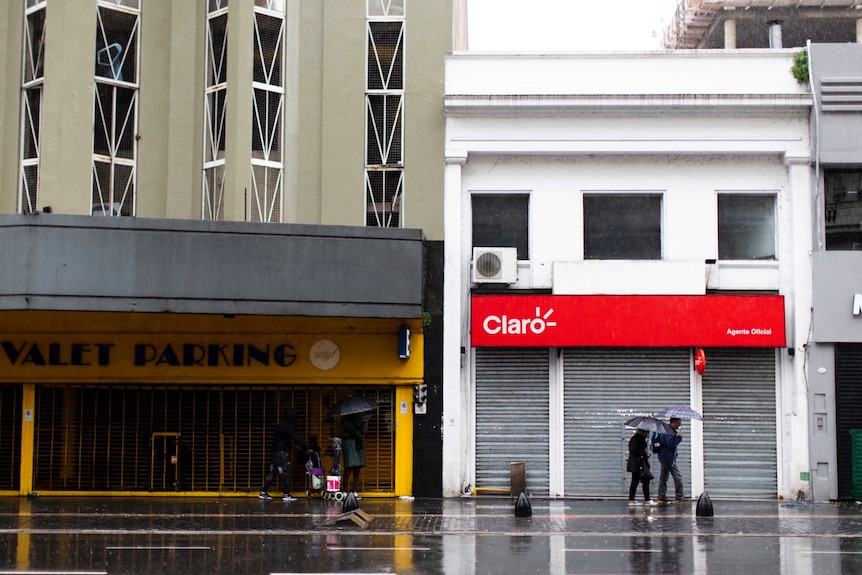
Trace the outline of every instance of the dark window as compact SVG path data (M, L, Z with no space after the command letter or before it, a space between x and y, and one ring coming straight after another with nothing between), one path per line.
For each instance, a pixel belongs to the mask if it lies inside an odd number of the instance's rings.
M661 223L662 195L633 194L585 194L583 199L584 215L584 258L588 260L660 260L662 256L662 244Z
M834 170L825 172L825 216L826 250L862 251L862 196L862 171L842 171Z
M775 260L775 197L771 195L731 194L718 194L718 255L720 260Z
M472 199L472 247L516 247L519 261L529 259L529 194L473 194Z

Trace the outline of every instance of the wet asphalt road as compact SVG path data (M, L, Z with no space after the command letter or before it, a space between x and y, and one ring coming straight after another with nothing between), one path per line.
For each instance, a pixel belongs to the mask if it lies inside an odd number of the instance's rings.
M561 573L578 574L817 574L862 573L862 507L854 504L714 501L714 517L697 517L694 503L664 507L629 507L626 501L532 500L532 517L515 518L513 502L506 498L466 498L443 500L362 499L359 509L371 518L365 526L339 517L341 502L317 500L259 502L256 498L74 498L45 496L38 498L0 498L0 573L97 574L185 574L362 573L435 574Z

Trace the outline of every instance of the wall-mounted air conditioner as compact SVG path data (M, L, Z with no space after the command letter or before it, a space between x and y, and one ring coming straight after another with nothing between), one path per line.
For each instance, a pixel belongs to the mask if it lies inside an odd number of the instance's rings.
M487 247L474 247L473 252L472 281L476 283L514 284L517 280L517 248Z

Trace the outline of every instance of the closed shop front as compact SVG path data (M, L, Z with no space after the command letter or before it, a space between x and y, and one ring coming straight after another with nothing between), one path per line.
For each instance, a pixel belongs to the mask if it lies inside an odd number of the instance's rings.
M837 250L814 253L814 289L813 344L808 347L809 356L807 374L808 380L810 435L811 440L810 461L815 499L848 500L862 501L862 252Z
M17 493L19 487L21 448L22 392L22 387L18 385L0 385L0 461L4 462L0 476L0 493L8 491Z
M0 358L2 433L9 461L20 458L0 488L27 493L257 493L267 472L273 431L288 406L298 411L297 430L307 442L317 438L326 468L332 465L331 441L339 420L327 415L334 402L355 395L373 399L379 406L370 416L365 444L368 463L362 474L360 491L373 494L409 494L412 483L412 387L422 381L422 344L419 326L413 326L412 358L399 358L399 321L328 318L297 318L14 312L3 314L7 325L17 326L4 333ZM305 470L297 449L292 470L294 492L305 491ZM32 413L28 422L6 415Z
M685 404L703 412L704 422L683 421L684 438L677 461L686 483L685 494L691 497L696 466L704 472L706 489L718 496L775 497L777 491L776 348L785 346L783 297L779 296L618 296L474 295L472 301L472 344L475 348L476 486L480 488L507 486L510 461L527 461L527 488L535 495L579 497L623 497L631 480L625 465L628 442L633 432L623 424L632 416L654 414L666 407ZM692 357L696 348L705 348L708 368L702 375L696 371ZM660 464L653 457L654 472L657 476Z
M775 498L777 494L776 353L774 349L723 349L706 349L707 367L703 375L703 440L705 489L712 496L731 498Z
M546 495L549 491L549 355L547 349L479 349L476 356L476 483L478 487L509 486L511 462L525 462L528 486L532 493Z
M681 348L666 349L656 348L580 348L565 350L564 374L565 390L565 494L577 497L600 497L627 493L630 478L625 468L628 446L633 431L624 427L625 414L654 413L669 405L690 405L691 367L690 350ZM690 481L690 452L685 443L679 451L678 465L686 481ZM655 456L652 460L654 474L658 475L659 465ZM686 433L691 429L688 421L681 430Z
M844 500L862 500L862 344L837 344L835 348L837 419L838 473L838 498Z

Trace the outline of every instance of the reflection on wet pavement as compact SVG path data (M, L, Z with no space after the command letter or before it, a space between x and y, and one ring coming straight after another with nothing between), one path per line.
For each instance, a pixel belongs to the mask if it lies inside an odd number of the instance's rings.
M624 501L533 500L531 518L515 518L512 503L505 498L437 500L363 499L361 506L373 518L365 529L348 522L323 525L341 512L340 503L315 500L286 504L246 498L21 498L0 498L0 573L102 573L106 574L247 573L466 573L634 573L691 574L754 573L758 575L862 572L862 515L856 505L818 504L791 506L775 502L716 502L716 517L697 518L691 505L662 508L629 508Z

